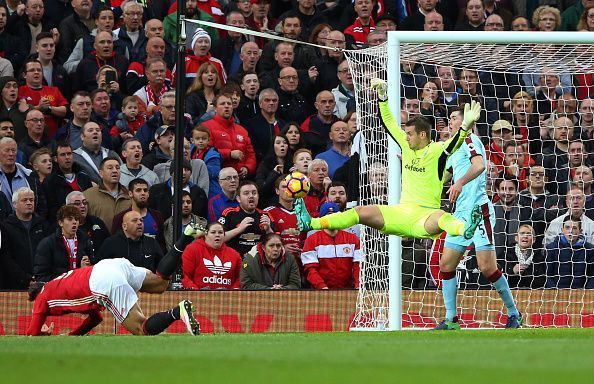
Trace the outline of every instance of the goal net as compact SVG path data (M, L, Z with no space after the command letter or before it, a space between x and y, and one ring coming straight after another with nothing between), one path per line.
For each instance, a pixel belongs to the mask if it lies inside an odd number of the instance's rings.
M505 33L505 39L485 33L471 34L477 42L466 42L456 32L452 43L442 34L413 35L399 32L399 38L410 43L388 44L346 53L355 85L360 141L360 205L398 202L400 165L397 146L389 139L378 118L377 99L369 82L374 76L388 81L392 113L404 121L416 115L425 116L433 125L432 140L443 141L449 137L450 113L466 103L476 99L482 106L482 114L474 130L485 145L487 162L487 189L496 209L496 224L493 230L498 265L507 277L526 325L537 327L594 327L594 267L594 201L591 189L594 146L594 100L594 45L584 41L579 44L563 44L556 41L575 41L575 34L551 33L541 42L522 41L528 34ZM362 247L366 257L361 267L361 282L352 329L374 330L433 327L445 317L445 310L440 290L439 259L443 245L443 237L434 241L395 238L366 227L361 229ZM478 268L473 247L468 247L456 271L459 284L457 305L461 326L469 328L503 327L508 317L502 301ZM452 211L445 192L449 186L445 183L442 208Z

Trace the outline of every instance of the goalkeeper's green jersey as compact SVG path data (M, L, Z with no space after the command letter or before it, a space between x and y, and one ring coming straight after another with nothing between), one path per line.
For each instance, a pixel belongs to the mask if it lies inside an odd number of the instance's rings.
M446 162L447 158L462 145L468 132L461 129L452 137L444 142L431 142L424 148L417 150L411 150L406 139L406 134L397 123L390 112L387 101L379 102L380 116L383 124L392 138L397 142L402 151L402 190L400 203L410 203L429 208L439 209L441 205L441 196L443 188Z

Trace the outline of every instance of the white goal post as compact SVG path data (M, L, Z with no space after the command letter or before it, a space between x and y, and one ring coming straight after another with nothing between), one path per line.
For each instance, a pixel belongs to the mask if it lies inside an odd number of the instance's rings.
M381 46L345 52L354 81L357 105L358 123L362 128L362 144L367 154L361 155L360 186L361 198L359 204L382 203L381 199L373 195L377 191L374 180L370 181L373 164L384 163L387 167L388 192L387 204L396 204L399 200L401 182L400 177L399 148L393 140L387 138L375 116L377 112L375 96L368 85L372 76L388 80L389 104L393 115L400 124L401 99L401 59L416 60L423 65L448 66L458 70L468 68L478 72L483 70L525 72L532 68L546 68L572 74L588 72L594 74L594 34L577 32L466 32L458 31L436 32L397 31L388 33L388 43ZM402 254L401 239L395 236L386 237L375 230L362 228L362 246L366 259L361 267L361 282L356 311L351 330L400 330L412 325L403 326L403 317L411 307L417 312L421 304L404 303L413 295L425 297L429 295L435 297L430 320L437 322L442 311L434 309L443 305L437 289L430 293L406 291L402 290ZM566 311L569 325L574 312L586 313L591 299L589 292L578 293L555 290L536 295L528 294L524 302L518 302L520 311L531 306L533 312L538 311L536 302L549 304ZM480 306L490 302L488 312L503 311L503 307L495 294L487 293L484 297L458 300L458 305ZM498 326L488 322L477 321L479 327Z

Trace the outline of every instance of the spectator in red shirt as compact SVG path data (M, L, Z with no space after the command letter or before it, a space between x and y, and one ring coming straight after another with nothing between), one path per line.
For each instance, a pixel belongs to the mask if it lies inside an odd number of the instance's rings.
M359 288L359 264L362 259L359 239L351 233L341 230L332 230L324 229L314 233L306 239L301 256L308 282L316 289L326 289ZM320 209L320 217L339 211L338 205L327 201Z
M505 176L517 179L519 184L519 191L524 190L527 186L527 178L529 171L529 169L535 162L526 151L521 143L513 140L506 143L504 149L505 156L504 161L504 174Z
M375 24L371 15L374 4L373 4L372 0L355 0L354 5L354 9L358 17L355 19L354 23L344 30L345 37L347 38L347 46L354 48L361 47L367 43L367 35L375 29Z
M215 222L211 222L206 229L206 235L187 246L182 255L182 265L183 277L182 284L185 289L239 289L240 285L240 272L242 264L242 260L239 253L224 243L225 232L222 224Z
M311 184L310 192L303 199L307 208L308 212L310 212L314 215L316 215L322 203L325 201L326 197L325 191L332 181L328 174L328 166L325 160L321 159L314 159L309 162L307 175Z
M256 156L250 139L248 133L245 128L236 123L232 115L233 111L232 100L230 95L220 94L212 101L215 108L215 114L212 119L202 124L211 131L211 140L210 144L219 151L223 158L223 162L222 167L232 167L236 169L241 179L245 179L249 175L253 175L256 170Z
M496 120L491 127L491 142L487 151L488 155L488 159L494 163L498 168L502 172L505 155L503 151L506 143L512 139L513 126L506 120Z

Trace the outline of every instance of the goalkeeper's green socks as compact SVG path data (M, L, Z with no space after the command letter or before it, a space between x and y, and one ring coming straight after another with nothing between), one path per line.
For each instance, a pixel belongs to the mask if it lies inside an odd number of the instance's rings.
M439 228L446 232L448 234L454 236L460 236L464 233L465 225L463 221L458 219L449 213L445 213L438 219L438 224Z
M316 230L325 229L343 229L348 228L354 225L359 224L359 216L355 209L350 209L343 212L334 213L320 218L313 218L311 221L311 227Z

